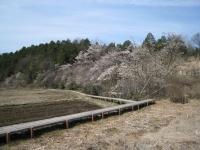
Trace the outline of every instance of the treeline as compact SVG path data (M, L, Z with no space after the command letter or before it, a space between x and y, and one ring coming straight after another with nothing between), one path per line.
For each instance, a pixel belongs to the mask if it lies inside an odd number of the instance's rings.
M60 65L68 63L73 63L75 60L75 58L79 53L81 51L87 50L90 45L91 45L89 40L87 39L76 40L72 41L68 39L69 40L58 41L56 42L52 41L49 43L42 44L38 45L37 46L33 45L29 47L24 47L14 53L5 53L0 55L0 81L2 81L13 74L20 72L26 75L25 79L30 83L36 78L38 73L40 72L44 72L51 69L54 69L55 65Z
M87 50L91 45L90 40L86 39L76 40L72 41L68 39L69 40L57 41L52 41L48 43L37 45L33 45L29 47L24 47L14 53L5 53L0 55L0 82L5 80L8 77L19 72L24 75L23 79L28 83L32 83L36 79L38 74L46 72L46 71L55 69L56 64L58 66L65 64L72 64L76 61L75 59L81 51L83 52ZM137 47L141 47L146 48L152 53L155 51L159 51L164 48L165 48L169 40L168 36L163 35L159 39L155 39L154 35L152 33L148 33L141 46L136 46L136 44L128 40L121 44L111 43L103 46L107 47L104 51L109 51L113 49L118 50L125 50L131 45ZM178 42L174 42L181 44L180 51L183 55L188 56L200 56L200 33L198 33L193 36L191 40L191 44L187 44L190 42L186 42L180 35Z
M181 35L177 35L179 36L179 42L177 43L181 44L180 51L183 54L181 55L190 56L199 56L200 54L200 33L196 33L191 39L192 40L187 41L184 39L183 39ZM157 41L152 33L148 33L142 44L142 47L146 47L147 48L151 51L158 51L164 48L166 45L169 39L164 35L160 37Z

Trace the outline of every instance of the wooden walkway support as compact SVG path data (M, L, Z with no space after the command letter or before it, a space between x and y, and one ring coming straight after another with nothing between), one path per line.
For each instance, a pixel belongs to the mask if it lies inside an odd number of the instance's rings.
M90 97L103 100L103 99L106 100L113 101L118 103L120 102L124 103L124 104L106 108L99 109L91 111L84 112L75 114L57 117L35 121L23 123L12 125L1 127L0 128L0 137L5 137L7 144L10 140L10 136L11 134L29 130L30 132L30 136L32 139L33 135L33 131L39 129L39 128L43 128L58 124L63 123L64 123L66 128L69 128L69 121L77 120L82 119L91 118L91 121L94 121L94 117L97 116L101 115L102 119L104 118L105 114L110 114L114 112L118 113L120 115L123 111L128 109L130 110L134 110L134 107L137 107L139 109L140 106L146 106L152 103L154 103L154 100L153 99L149 99L141 101L133 101L121 99L112 98L104 97L87 95Z

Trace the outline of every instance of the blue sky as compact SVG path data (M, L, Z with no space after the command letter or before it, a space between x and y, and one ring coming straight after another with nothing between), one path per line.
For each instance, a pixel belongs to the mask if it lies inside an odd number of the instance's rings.
M68 38L72 39L79 38L83 38L87 37L92 40L97 40L101 42L121 42L128 39L133 40L139 43L142 41L148 32L152 32L156 37L169 32L173 32L181 34L187 38L191 37L195 33L200 31L200 0L75 0L71 1L67 0L0 0L0 53L14 51L19 49L23 46L28 46L32 44L37 44L51 41L52 40L64 40Z

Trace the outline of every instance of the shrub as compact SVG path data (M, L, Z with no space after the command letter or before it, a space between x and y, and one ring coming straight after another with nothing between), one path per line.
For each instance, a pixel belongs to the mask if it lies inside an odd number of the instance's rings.
M187 103L189 102L188 99L186 92L186 89L188 85L184 80L185 79L178 77L180 78L176 77L170 77L169 84L169 86L167 88L167 92L169 97L172 102L179 103Z
M188 99L184 92L183 88L185 88L179 85L173 84L174 85L170 85L169 89L168 93L169 91L169 96L171 101L177 103L181 103L185 104L183 103L188 103Z
M89 94L96 95L101 95L102 91L102 87L99 85L95 85L89 84L84 87L84 92Z
M62 81L59 85L60 90L61 89L65 89L65 86L63 82Z
M70 90L76 90L80 89L80 87L76 82L72 82L66 87Z

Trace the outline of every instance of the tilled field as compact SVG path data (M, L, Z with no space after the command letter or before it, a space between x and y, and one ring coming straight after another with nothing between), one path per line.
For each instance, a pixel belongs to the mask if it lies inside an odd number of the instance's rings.
M62 101L56 102L40 103L20 105L1 106L0 109L0 126L2 126L19 123L30 121L38 120L48 118L59 116L72 114L96 109L101 108L101 107L92 103L87 102L85 101L77 100L75 101Z

